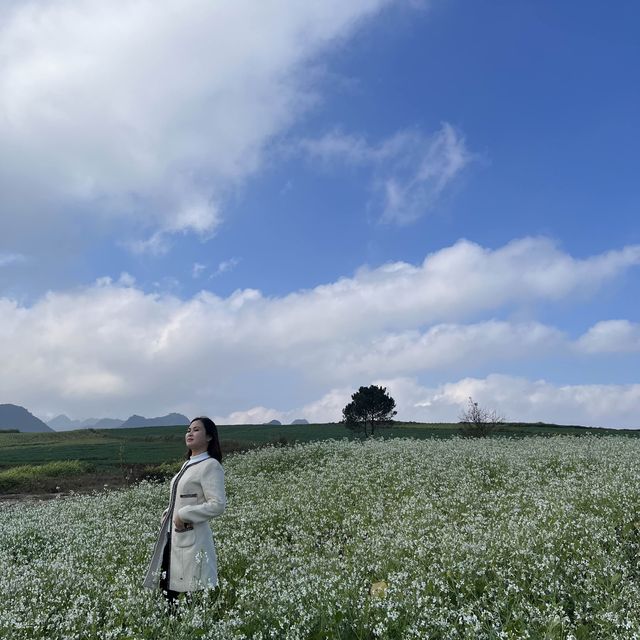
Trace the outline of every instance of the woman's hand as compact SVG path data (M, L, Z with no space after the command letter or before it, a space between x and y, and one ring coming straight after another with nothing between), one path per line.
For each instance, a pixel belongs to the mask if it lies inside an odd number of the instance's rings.
M173 520L176 532L177 531L181 531L185 530L185 522L181 519L177 513L174 516Z

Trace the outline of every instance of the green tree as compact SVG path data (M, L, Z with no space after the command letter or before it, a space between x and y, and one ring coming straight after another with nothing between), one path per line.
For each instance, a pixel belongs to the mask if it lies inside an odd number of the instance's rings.
M344 407L342 423L355 430L363 429L366 437L374 434L375 427L388 422L397 414L395 400L387 393L386 388L373 385L366 387L361 386L352 396L352 401Z

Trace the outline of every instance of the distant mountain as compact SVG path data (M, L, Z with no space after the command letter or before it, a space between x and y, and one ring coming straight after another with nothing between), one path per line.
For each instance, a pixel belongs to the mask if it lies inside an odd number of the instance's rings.
M103 429L118 428L122 426L124 422L122 419L106 418L102 418L94 423L91 427L98 429Z
M63 431L81 428L81 420L72 420L67 415L61 414L52 419L47 422L48 426L54 430L59 431Z
M82 429L94 427L101 419L95 418L88 418L81 421L80 422L80 428L84 428ZM108 417L107 420L111 420ZM122 420L119 421L122 422Z
M66 431L76 429L85 429L89 428L106 429L132 427L163 426L188 425L190 420L184 415L177 413L171 413L164 416L153 418L148 418L135 414L125 420L113 418L90 418L83 420L73 420L62 414L49 421L48 425L56 431Z
M11 404L0 404L0 429L17 429L22 432L52 432L53 430L44 422L36 417L24 408L20 406Z
M264 424L271 425L280 425L282 424L279 420L275 419Z
M111 428L118 427L123 423L123 419L103 418L90 418L82 420L70 419L67 415L62 414L47 422L48 426L59 432L80 429L84 429L96 427L99 428Z
M120 427L124 428L133 427L168 426L173 426L182 425L186 426L190 423L189 418L181 414L175 413L171 413L164 416L153 418L146 418L142 416L134 414L121 424Z
M291 422L292 425L308 425L309 423L307 419L301 418L303 419L296 419Z

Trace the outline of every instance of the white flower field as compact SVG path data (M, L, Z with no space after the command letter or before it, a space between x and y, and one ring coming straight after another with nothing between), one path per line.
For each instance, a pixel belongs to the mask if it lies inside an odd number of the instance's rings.
M168 484L143 483L130 489L2 508L0 523L0 637L15 640L53 639L336 638L537 638L640 638L640 439L589 436L515 439L327 441L281 448L268 448L230 457L224 461L228 502L226 514L212 522L219 557L220 589L200 594L174 617L167 617L162 596L141 586L168 494Z

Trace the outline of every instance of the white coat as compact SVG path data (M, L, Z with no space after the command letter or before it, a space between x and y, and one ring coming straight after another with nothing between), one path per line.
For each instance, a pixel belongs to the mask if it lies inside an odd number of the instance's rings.
M185 464L178 474L172 478L170 486L171 498L169 506L163 515L162 524L144 582L144 586L150 588L159 588L160 573L164 548L167 541L167 532L171 529L171 547L168 589L180 592L197 590L217 586L217 557L214 542L208 520L223 513L226 506L226 499L224 485L224 472L222 466L216 459L209 457L189 465ZM184 521L193 527L185 531L176 531L172 521L174 512Z

